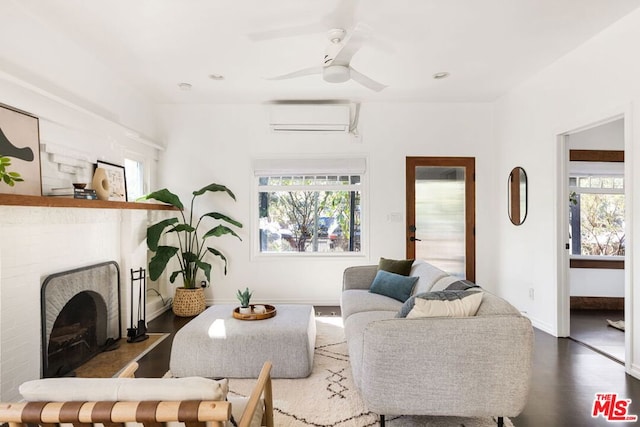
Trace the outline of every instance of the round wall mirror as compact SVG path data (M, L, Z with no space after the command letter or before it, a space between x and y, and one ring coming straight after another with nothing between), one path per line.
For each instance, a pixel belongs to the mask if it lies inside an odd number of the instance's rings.
M510 173L508 181L508 212L511 222L515 225L520 225L525 221L527 214L527 176L525 170L521 167L515 167Z

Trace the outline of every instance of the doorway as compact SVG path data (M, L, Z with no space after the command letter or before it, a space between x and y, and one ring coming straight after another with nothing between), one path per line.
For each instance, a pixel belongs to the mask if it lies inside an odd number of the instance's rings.
M463 157L406 157L407 230L406 235L406 258L421 259L449 273L475 282L475 158Z
M568 207L563 215L568 233L567 249L564 264L566 271L562 285L566 297L565 306L568 313L567 336L623 364L625 360L625 258L626 246L625 213L624 117L613 120L563 135L566 167L563 178Z

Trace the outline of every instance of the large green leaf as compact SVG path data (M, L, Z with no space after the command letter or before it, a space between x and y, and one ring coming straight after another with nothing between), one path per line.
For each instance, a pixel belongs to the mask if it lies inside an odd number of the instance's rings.
M229 196L235 200L236 200L235 194L229 189L226 186L218 184L213 183L204 187L199 190L193 192L193 197L198 196L203 194L208 191L214 192L218 192L222 191L226 192Z
M224 273L226 276L227 272L227 260L226 258L221 252L214 248L208 247L207 246L207 250L211 253L221 258L224 262Z
M154 252L157 250L159 241L165 228L177 222L178 222L178 218L171 218L159 222L147 228L147 244L149 249Z
M240 228L244 226L239 222L231 218L226 215L216 212L209 212L211 213L203 214L202 218L206 217L210 217L218 220L222 220L227 222Z
M184 259L185 264L188 264L197 262L198 259L196 254L192 252L183 252L182 255L183 261Z
M167 232L181 232L185 231L189 233L191 233L195 231L194 227L188 224L179 224L174 227Z
M178 270L173 272L172 273L170 277L170 282L173 283L178 275L183 274L183 272L182 270Z
M178 208L178 209L183 210L184 206L177 195L169 191L168 189L164 188L141 197L139 200L145 200L152 199L160 201L171 205Z
M234 235L236 237L240 240L242 240L238 234L230 228L223 225L219 225L210 230L203 236L203 240L209 237L219 237L228 234Z
M211 280L210 278L211 268L212 268L210 264L200 260L199 260L195 262L197 266L204 271L206 279L210 284Z
M166 267L169 261L178 251L178 247L166 246L158 246L155 252L155 254L151 259L149 263L149 271L150 279L154 281L158 279L162 274Z

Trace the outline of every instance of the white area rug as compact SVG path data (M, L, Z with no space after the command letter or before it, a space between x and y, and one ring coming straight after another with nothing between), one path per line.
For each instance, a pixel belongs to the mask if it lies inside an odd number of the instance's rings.
M275 426L280 427L299 427L303 426L326 427L361 427L378 425L378 415L371 412L366 408L352 380L348 357L348 353L340 317L316 317L317 331L316 347L312 374L306 379L273 379L273 390L275 413ZM387 427L494 427L498 424L493 418L423 417L387 416ZM230 395L247 396L255 383L253 379L230 379ZM505 417L505 426L513 427L511 421Z

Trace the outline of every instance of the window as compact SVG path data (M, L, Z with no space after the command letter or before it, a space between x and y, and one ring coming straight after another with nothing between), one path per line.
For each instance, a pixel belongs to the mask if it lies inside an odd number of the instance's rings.
M274 167L273 163L266 169L256 168L257 181L258 231L259 253L282 254L308 253L323 254L356 254L361 252L362 210L362 169L349 167L339 168L346 173L318 173L331 168L321 166L328 160L320 160L305 164L291 160L286 168ZM289 173L295 169L299 173Z
M617 175L577 175L569 177L570 207L571 255L620 256L625 256L625 218L624 177Z
M145 194L144 189L144 173L143 162L126 158L124 160L125 171L127 192L127 201L134 201Z

